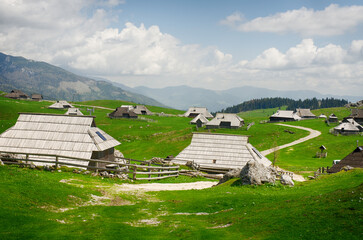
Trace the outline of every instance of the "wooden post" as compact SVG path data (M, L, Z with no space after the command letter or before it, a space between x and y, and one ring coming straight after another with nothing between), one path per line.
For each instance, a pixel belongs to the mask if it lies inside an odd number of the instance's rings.
M59 168L58 167L58 156L56 156L56 160L55 169Z
M148 162L148 166L152 165L151 164L151 162ZM150 170L152 169L148 168L148 172L152 171ZM149 173L148 178L151 178L151 174L150 175ZM150 180L151 179L147 180L150 181Z
M136 176L137 166L135 166L137 165L133 166L133 180L136 180Z
M26 165L28 165L29 155L30 154L26 154Z

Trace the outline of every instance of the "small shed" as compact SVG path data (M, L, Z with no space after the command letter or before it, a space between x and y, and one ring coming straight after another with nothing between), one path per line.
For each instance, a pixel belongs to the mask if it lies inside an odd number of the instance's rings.
M136 113L131 109L127 107L117 107L116 110L109 114L108 115L109 118L136 118L138 117Z
M339 133L345 135L352 135L360 133L358 132L363 132L363 127L355 121L352 119L345 119L347 120L343 120L343 122L336 127L334 128L334 132L337 133Z
M221 134L199 133L193 133L191 144L176 156L172 161L181 164L186 164L186 162L194 162L198 164L202 167L224 169L228 169L243 168L247 162L254 159L262 163L267 166L271 165L271 162L265 157L255 148L248 142L248 137L240 135Z
M242 127L244 123L244 120L236 114L230 113L217 113L215 118L214 118L205 125L207 129L220 128L225 128L236 129Z
M277 112L270 116L270 122L281 122L294 121L298 121L302 118L292 111L284 110L278 110Z
M56 102L48 107L48 108L53 109L63 109L74 108L71 104L66 101L58 101Z
M304 119L313 119L317 118L316 115L313 114L310 110L311 109L305 109L300 108L296 109L296 113L300 118L301 116L302 121Z
M59 155L69 157L89 159L100 159L114 161L114 147L120 144L119 142L102 130L96 127L94 116L85 116L63 115L51 114L29 113L20 113L15 125L0 135L0 151L6 151L18 153L39 154L46 154ZM93 165L84 161L65 158L58 161L69 162L81 165L85 167ZM102 168L102 163L98 165ZM34 164L43 165L38 163Z
M327 119L327 116L323 114L321 114L317 117L320 119Z
M337 117L335 114L331 114L328 119L329 122L338 122L338 118Z
M340 171L343 167L348 166L356 168L363 168L363 146L358 146L353 152L348 155L338 163L333 165L328 171L328 173L336 173Z
M190 121L190 124L196 125L198 128L202 127L209 122L207 118L202 114L199 114L199 115L194 118L194 119Z
M31 99L34 101L39 101L43 100L43 98L41 94L32 94Z
M208 108L202 107L190 107L187 112L186 112L182 115L186 117L194 118L200 114L202 114L207 118L213 118L213 115L206 109Z
M5 95L5 97L15 99L28 99L28 95L27 95L23 92L20 90L12 90L11 92Z
M65 114L66 115L76 115L80 116L84 114L77 108L69 108Z

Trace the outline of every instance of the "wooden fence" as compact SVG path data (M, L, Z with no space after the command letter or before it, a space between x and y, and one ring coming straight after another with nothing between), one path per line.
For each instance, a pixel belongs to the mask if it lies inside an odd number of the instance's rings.
M10 152L0 151L0 159L6 164L29 165L33 162L37 162L46 165L54 165L56 170L60 166L83 168L96 171L112 171L112 172L129 174L129 178L136 180L155 180L179 176L179 166L165 166L161 164L152 164L157 166L152 166L150 162L146 162L138 160L125 158L116 157L116 159L124 161L124 163L97 159L88 159L48 154L34 154L15 152ZM112 167L99 167L99 163L112 165ZM96 166L89 166L90 162L94 162ZM132 163L133 162L137 162L144 163L144 165Z

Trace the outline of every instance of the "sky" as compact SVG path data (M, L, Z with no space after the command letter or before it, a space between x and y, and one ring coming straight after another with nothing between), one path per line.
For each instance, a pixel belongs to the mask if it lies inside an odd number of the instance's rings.
M252 1L232 0L57 0L1 0L0 5L0 52L7 54L50 63L78 74L118 82L130 87L143 86L158 88L182 85L217 90L221 90L244 86L253 86L281 90L314 90L326 94L363 96L363 0L354 1L296 0L256 0Z

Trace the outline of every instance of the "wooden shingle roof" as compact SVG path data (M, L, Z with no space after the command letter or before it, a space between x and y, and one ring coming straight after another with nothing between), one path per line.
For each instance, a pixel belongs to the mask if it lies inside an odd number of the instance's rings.
M345 166L350 166L356 168L363 168L363 146L359 146L361 147L357 147L353 152L348 155L338 163L332 166L328 171L330 173L335 173L341 171L341 169Z

